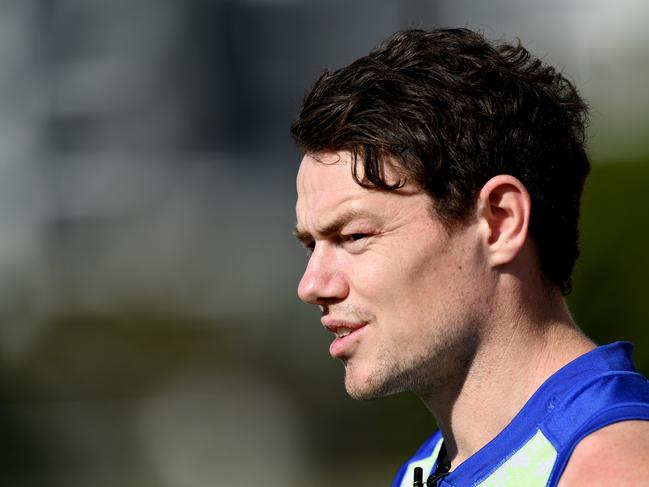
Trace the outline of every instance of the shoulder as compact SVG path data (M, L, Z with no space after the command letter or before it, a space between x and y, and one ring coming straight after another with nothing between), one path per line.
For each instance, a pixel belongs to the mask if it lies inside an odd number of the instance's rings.
M577 446L572 454L559 483L559 487L568 487L588 485L593 487L614 485L624 487L646 486L649 475L649 421L641 421L632 420L615 423L600 429L584 438Z

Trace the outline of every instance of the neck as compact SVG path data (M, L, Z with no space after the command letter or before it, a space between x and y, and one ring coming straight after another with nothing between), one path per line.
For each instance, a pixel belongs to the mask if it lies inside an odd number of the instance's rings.
M558 294L551 297L551 304L546 298L536 313L533 306L506 307L491 323L461 384L450 384L443 390L428 394L419 392L419 396L433 414L444 437L448 455L454 468L484 446L506 427L544 381L566 364L595 347L592 341L583 335L573 322L562 296ZM520 309L529 310L521 314Z

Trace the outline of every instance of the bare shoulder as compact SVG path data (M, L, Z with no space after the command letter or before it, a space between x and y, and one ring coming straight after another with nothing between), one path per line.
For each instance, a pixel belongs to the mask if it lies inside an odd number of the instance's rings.
M649 421L623 421L603 428L584 438L576 447L568 463L559 483L559 487L568 487L589 485L594 487L614 485L624 487L647 486L649 477Z

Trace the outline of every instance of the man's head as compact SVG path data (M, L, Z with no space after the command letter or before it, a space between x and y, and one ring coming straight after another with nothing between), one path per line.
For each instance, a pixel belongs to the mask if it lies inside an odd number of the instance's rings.
M521 47L492 47L479 35L466 30L444 30L432 32L410 31L396 34L369 55L334 73L324 72L308 95L291 133L305 153L298 176L297 236L312 252L297 293L304 301L322 307L324 325L338 335L329 352L346 364L346 387L353 397L366 398L404 390L429 391L449 382L460 382L485 332L483 325L494 312L491 291L504 283L536 276L558 292L569 290L570 273L577 254L577 219L580 194L589 165L582 147L585 108L573 87L561 76L531 57Z
M465 29L428 31L415 30L400 32L389 38L368 55L333 73L325 71L305 98L302 111L290 130L298 145L307 153L346 150L360 163L351 165L356 176L361 165L364 179L356 178L361 185L389 190L401 184L387 184L380 171L380 160L392 157L404 169L404 179L416 184L431 196L436 214L450 228L465 221L474 207L479 190L492 177L499 174L509 174L519 179L529 191L532 202L530 233L536 244L543 273L566 294L570 291L570 276L578 254L577 234L580 195L590 166L583 147L586 108L573 85L551 67L534 58L522 46L492 45L480 35Z

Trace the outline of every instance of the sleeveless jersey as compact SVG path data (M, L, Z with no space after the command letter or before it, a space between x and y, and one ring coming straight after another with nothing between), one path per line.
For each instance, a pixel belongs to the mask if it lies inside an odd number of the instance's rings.
M595 349L577 358L559 370L544 382L504 430L477 452L444 477L438 480L439 487L497 487L529 487L556 486L572 452L582 438L603 427L623 420L649 420L649 381L637 372L631 360L633 346L627 342L615 342ZM414 456L402 466L392 483L392 487L412 487L415 467L422 467L425 481L434 469L443 439L439 431L426 440Z

